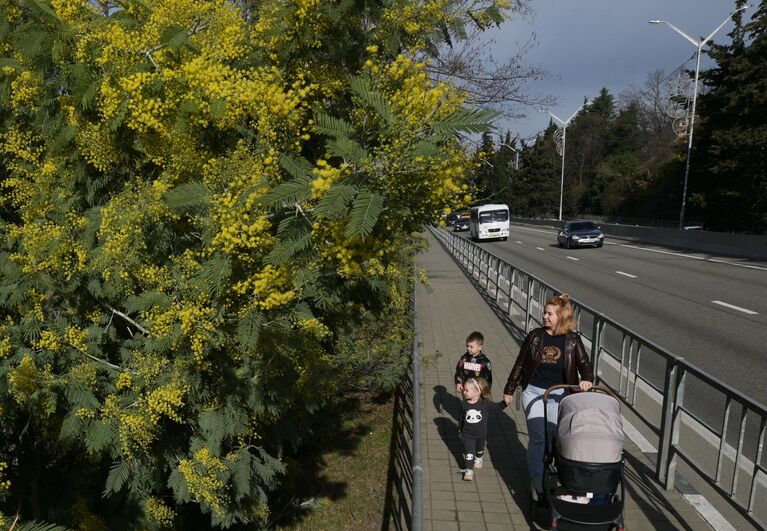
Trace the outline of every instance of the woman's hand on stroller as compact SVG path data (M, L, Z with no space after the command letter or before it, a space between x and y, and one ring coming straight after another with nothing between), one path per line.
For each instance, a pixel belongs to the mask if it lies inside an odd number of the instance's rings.
M579 389L582 391L587 391L593 386L592 382L586 380L582 380L579 384Z

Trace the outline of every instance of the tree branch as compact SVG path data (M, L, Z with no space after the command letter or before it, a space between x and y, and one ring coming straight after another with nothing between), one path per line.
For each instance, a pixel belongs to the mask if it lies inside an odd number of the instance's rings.
M149 334L148 330L143 327L131 318L122 312L119 311L107 304L107 308L114 314L118 315L141 331L143 333L148 336Z

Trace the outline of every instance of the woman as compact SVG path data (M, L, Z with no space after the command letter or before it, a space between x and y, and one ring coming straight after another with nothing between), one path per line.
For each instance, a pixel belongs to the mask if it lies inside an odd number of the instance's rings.
M591 387L594 378L593 369L579 335L575 330L575 321L569 295L563 294L549 298L546 302L543 317L543 327L532 330L524 340L517 359L504 389L504 400L507 405L511 404L513 394L519 386L523 389L522 399L526 415L529 438L527 454L531 485L541 500L545 445L544 431L543 394L548 387L561 384L577 385L585 392ZM561 389L550 394L547 402L548 433L550 443L556 431L558 404L565 390Z

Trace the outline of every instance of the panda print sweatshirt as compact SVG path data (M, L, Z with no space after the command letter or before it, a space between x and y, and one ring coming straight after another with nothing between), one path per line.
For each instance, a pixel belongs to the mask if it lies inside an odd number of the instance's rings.
M472 437L481 438L486 437L489 415L492 410L504 410L507 404L503 401L497 403L490 400L481 399L474 403L470 403L465 400L461 401L463 414L461 418L460 429L461 434L465 437Z

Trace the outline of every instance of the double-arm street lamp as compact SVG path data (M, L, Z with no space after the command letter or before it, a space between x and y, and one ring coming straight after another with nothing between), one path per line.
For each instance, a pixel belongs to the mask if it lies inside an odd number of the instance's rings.
M695 112L698 89L698 84L701 53L702 49L725 24L737 13L751 7L750 5L744 5L729 14L719 26L704 39L696 40L669 22L664 20L650 20L649 23L654 24L665 24L686 39L696 47L696 67L695 71L694 82L692 106L688 131L688 140L686 161L683 185L682 200L679 221L679 228L683 230L685 213L691 150L693 138L693 131L695 119Z
M561 124L562 137L561 146L561 174L560 191L559 214L559 220L562 221L563 201L563 186L564 182L565 160L566 138L566 130L568 126L573 119L584 107L588 106L592 102L586 102L577 109L568 119L564 121L550 111L544 111ZM538 111L544 112L543 108Z

